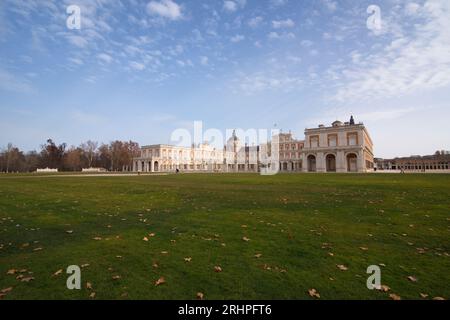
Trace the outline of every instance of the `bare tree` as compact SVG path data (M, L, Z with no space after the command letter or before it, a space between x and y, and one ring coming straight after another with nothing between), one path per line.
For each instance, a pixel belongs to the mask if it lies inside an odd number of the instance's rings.
M93 166L93 163L95 159L97 152L98 142L94 142L94 141L89 140L86 142L81 144L80 147L83 151L85 156L87 159L89 168Z

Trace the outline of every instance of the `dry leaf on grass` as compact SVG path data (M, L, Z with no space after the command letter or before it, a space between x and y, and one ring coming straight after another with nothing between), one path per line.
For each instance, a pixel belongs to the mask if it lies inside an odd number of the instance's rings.
M197 296L197 299L202 300L204 299L204 294L202 292L198 292L196 296Z
M187 262L191 262L192 258L191 257L187 257L183 259L185 260L183 261Z
M348 269L349 268L344 265L337 265L338 268L342 271L347 271Z
M143 241L148 242L149 240L146 236L145 238L144 236Z
M25 277L20 280L23 282L29 282L35 279L33 278L35 277Z
M92 290L92 284L89 282L87 282L86 285L86 289L91 290Z
M446 300L442 297L434 297L433 300L438 301L443 301Z
M259 259L260 258L262 257L262 254L258 253L259 254L255 254L255 258Z
M11 269L7 271L7 274L9 275L13 275L18 271L16 269Z
M219 266L215 266L214 269L214 271L218 273L222 272L222 268Z
M2 294L5 294L12 291L13 289L13 287L7 287L9 288L5 288L0 291Z
M54 277L59 275L62 274L63 270L61 269L60 269L53 274Z
M121 279L121 276L119 275L115 275L111 278L114 280L118 280Z
M383 292L387 292L390 291L390 287L389 287L386 285L382 285L378 287L375 287L375 289Z
M251 240L249 238L245 237L243 237L242 240L246 242L249 242Z
M401 297L396 294L390 294L389 297L393 300L397 300L395 301L401 300Z
M428 294L420 293L421 298L425 299L429 297L429 295Z
M413 276L408 276L408 280L410 280L412 282L417 282L417 278Z
M94 299L96 297L96 293L94 292L92 292L89 296L89 298Z
M164 277L159 278L155 283L155 286L158 286L166 283L166 281Z
M316 289L311 289L309 290L308 291L309 295L314 298L319 299L320 299L320 294L318 293Z

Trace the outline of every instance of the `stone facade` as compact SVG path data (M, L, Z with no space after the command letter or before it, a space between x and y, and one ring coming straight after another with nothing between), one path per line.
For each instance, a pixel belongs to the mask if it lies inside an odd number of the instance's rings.
M140 157L133 159L133 172L173 172L177 170L184 172L259 172L263 169L277 164L280 172L365 172L372 171L374 167L373 152L373 144L367 130L363 124L355 124L352 116L349 123L335 122L329 127L321 126L317 128L305 130L305 140L296 140L291 133L281 133L273 138L271 142L257 146L243 145L234 132L223 149L217 149L205 143L197 146L187 147L181 147L166 145L155 145L142 147ZM271 155L278 152L277 163L273 164L273 159Z
M355 124L352 116L350 122L343 123L339 121L335 121L330 128L322 125L317 128L305 130L305 142L301 156L303 165L302 172L369 172L374 170L374 164L373 143L367 130L363 124Z
M391 171L395 170L406 171L437 171L450 170L450 152L443 152L439 151L433 155L423 156L419 156L419 155L407 157L391 159L375 159L376 167L377 171Z

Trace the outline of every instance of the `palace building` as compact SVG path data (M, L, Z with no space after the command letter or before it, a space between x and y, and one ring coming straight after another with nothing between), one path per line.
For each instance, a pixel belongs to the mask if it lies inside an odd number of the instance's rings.
M413 156L391 159L381 159L377 158L375 159L376 167L377 171L408 171L425 172L432 171L430 172L447 171L450 169L450 152L446 151L438 151L433 155L422 156L418 155Z
M320 125L316 128L305 130L305 140L296 140L291 133L281 133L273 138L270 142L256 146L243 145L234 131L224 147L220 149L215 148L206 143L189 147L183 147L167 145L157 145L145 146L141 148L141 155L133 160L133 172L173 172L177 170L184 172L259 172L264 168L272 165L275 158L280 172L368 172L374 169L373 143L365 126L361 123L356 125L352 116L350 121L343 123L337 120L330 126ZM273 158L273 153L279 155Z

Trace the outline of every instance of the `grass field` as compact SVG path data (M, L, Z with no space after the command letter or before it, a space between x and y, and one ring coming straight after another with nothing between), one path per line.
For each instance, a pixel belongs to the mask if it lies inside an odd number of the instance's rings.
M312 299L307 290L315 288L323 299L390 299L389 295L394 294L404 299L422 299L421 293L427 295L426 299L437 297L450 298L450 175L322 175L304 174L267 177L255 175L185 175L122 177L50 177L0 176L0 290L4 299L195 299L200 291L206 299ZM371 291L366 288L366 270L369 265L381 265L382 283L390 288L389 292ZM70 265L82 266L82 290L66 289L66 268ZM155 282L163 276L166 282L156 287ZM215 266L222 268L216 273Z

